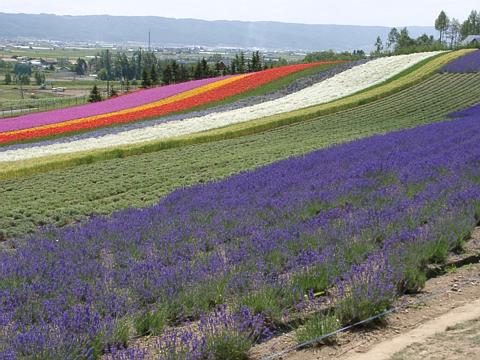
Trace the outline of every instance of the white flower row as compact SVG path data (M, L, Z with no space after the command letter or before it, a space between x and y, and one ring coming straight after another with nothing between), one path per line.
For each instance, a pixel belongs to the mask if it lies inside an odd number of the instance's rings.
M28 148L0 152L0 162L21 160L52 155L64 154L157 140L199 132L269 116L292 111L311 106L332 101L349 95L381 83L423 60L438 54L438 52L421 53L380 58L352 68L324 81L297 92L278 99L243 108L175 121L168 122L148 127L126 131L94 138L88 138L65 143L35 146Z

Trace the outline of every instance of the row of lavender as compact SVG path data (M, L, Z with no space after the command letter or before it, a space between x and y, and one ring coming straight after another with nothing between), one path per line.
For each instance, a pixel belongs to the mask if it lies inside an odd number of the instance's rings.
M473 52L459 58L451 62L445 66L439 71L442 73L471 73L480 72L480 50L478 50Z
M459 248L478 220L480 210L480 108L474 107L460 119L352 142L281 162L218 182L176 191L151 208L126 210L107 218L96 217L84 224L62 229L49 229L28 239L28 246L19 241L14 252L0 252L0 357L75 358L94 358L126 345L132 335L159 334L157 357L199 358L226 348L245 349L306 303L305 295L328 289L335 301L337 316L342 324L357 320L388 306L399 291L416 290L425 280L421 269L430 261L443 261L450 250ZM176 332L171 326L199 319L201 326ZM131 357L140 357L140 353L130 352ZM114 356L130 357L128 352Z

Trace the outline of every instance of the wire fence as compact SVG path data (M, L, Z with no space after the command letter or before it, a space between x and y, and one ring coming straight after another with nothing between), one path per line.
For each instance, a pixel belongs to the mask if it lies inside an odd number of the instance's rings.
M80 105L84 104L88 102L88 96L81 96L79 97L74 97L58 98L37 100L33 100L17 101L9 103L0 103L0 118L5 118L18 116L29 113L35 112L39 112L56 109L63 108L71 106Z
M298 344L277 352L271 354L261 358L261 360L270 360L281 359L286 355L295 351L300 350L314 346L329 338L359 326L379 319L391 314L410 307L423 304L425 301L437 298L451 291L452 286L450 285L437 291L419 296L413 302L404 302L397 306L389 309L363 320L341 328L337 330L320 336ZM464 279L456 280L457 285L465 285L473 282L475 283L480 282L480 276L474 276Z

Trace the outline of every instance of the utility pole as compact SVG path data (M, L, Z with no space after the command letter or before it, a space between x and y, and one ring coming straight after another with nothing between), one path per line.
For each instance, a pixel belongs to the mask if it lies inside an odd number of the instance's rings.
M109 49L107 49L106 52L106 58L107 76L107 99L110 95L110 85L111 69L110 58Z
M150 53L151 49L151 29L149 29L148 34L148 50Z

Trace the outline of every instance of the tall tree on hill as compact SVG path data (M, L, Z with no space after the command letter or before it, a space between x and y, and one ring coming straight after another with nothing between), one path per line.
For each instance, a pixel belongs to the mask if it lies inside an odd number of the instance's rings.
M200 61L198 61L195 66L194 69L194 78L195 80L202 79L202 65Z
M453 48L458 45L459 40L460 36L461 25L458 19L454 18L450 21L450 26L445 34L445 38L448 40L450 49L451 48Z
M237 73L237 63L235 59L233 59L230 66L230 72L232 75Z
M162 74L162 81L163 83L168 85L168 84L172 83L173 79L172 73L172 69L170 64L167 64L164 68Z
M400 35L397 29L395 27L391 29L388 35L387 44L388 49L390 50L395 48L397 43L398 43L399 37Z
M468 17L463 23L460 32L463 39L469 35L475 35L480 34L480 12L478 12L474 10L472 10L472 11Z
M262 68L262 63L260 53L259 51L256 51L252 53L251 67L251 71L260 71Z
M90 93L88 101L92 103L94 102L98 102L102 100L100 93L96 84L95 84L92 89Z
M383 51L383 44L382 40L380 36L378 36L375 43L375 55L380 55Z
M410 47L415 46L415 40L410 37L409 34L408 29L405 27L400 30L400 31L398 39L396 46L396 51L400 51L406 49Z
M179 68L178 64L176 60L173 60L171 64L171 70L172 78L172 82L177 83L175 82L179 82Z
M157 85L159 81L158 74L157 75L156 65L154 64L152 64L150 72L150 76L151 84L153 85Z
M442 10L438 16L435 22L435 28L438 32L439 31L440 38L440 43L444 42L443 41L443 37L444 33L448 30L450 20L449 19L445 12Z
M147 88L151 86L151 80L149 71L148 71L145 67L142 72L142 81L141 85L143 88Z
M81 58L78 58L76 62L74 70L77 75L85 75L88 69L88 66L85 60Z
M209 69L208 64L205 58L203 58L201 62L201 64L202 78L206 78L209 77Z
M135 75L135 79L139 80L140 79L142 78L143 68L143 50L140 49L133 53L132 59Z
M187 66L183 63L181 63L179 67L179 70L178 81L181 82L189 80L189 72Z
M237 69L238 67L238 72L242 74L246 72L246 63L245 56L244 52L241 52L238 58Z

